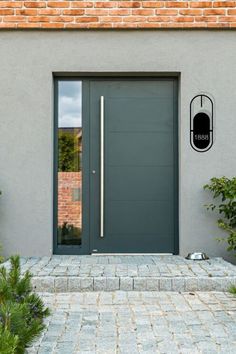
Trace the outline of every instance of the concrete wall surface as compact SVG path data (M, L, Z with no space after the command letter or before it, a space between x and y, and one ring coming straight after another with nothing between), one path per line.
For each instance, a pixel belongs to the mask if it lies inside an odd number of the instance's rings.
M33 256L52 254L53 190L53 73L75 73L86 72L109 73L179 73L179 227L180 253L185 256L189 251L202 250L213 256L222 256L230 258L225 249L225 245L218 244L215 239L223 233L216 227L216 216L205 210L203 205L211 199L210 193L204 191L202 187L213 176L235 176L236 142L235 138L236 126L235 114L236 110L235 88L236 78L236 56L235 35L234 31L195 30L131 31L19 31L15 32L2 30L0 36L0 188L3 192L0 201L0 239L6 255L16 253ZM191 99L197 94L202 92L211 94L215 103L215 139L213 147L207 153L198 153L191 148L189 140L189 107Z

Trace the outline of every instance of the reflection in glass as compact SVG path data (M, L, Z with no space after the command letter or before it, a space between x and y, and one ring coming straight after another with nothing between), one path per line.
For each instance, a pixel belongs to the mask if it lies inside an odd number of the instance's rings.
M81 110L82 102L82 85L80 81L59 81L58 96L58 222L58 244L67 245L81 245L82 221L82 114Z

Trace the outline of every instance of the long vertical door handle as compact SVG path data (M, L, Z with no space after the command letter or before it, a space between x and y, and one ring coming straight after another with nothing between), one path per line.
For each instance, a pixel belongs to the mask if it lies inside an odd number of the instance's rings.
M100 237L103 238L104 236L104 96L101 96L100 99Z

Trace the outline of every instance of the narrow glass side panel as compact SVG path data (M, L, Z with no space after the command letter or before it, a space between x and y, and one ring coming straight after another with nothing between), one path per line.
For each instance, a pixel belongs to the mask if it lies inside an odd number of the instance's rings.
M58 215L57 226L58 234L57 241L58 245L81 245L82 225L82 85L81 81L63 81L59 81L58 94L58 155Z

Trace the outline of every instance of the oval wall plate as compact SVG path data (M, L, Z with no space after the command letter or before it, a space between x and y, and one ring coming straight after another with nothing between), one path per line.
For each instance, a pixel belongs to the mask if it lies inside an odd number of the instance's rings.
M212 147L213 143L213 102L211 98L205 94L199 94L194 97L191 101L190 106L190 143L192 147L195 151L202 152L206 152Z

